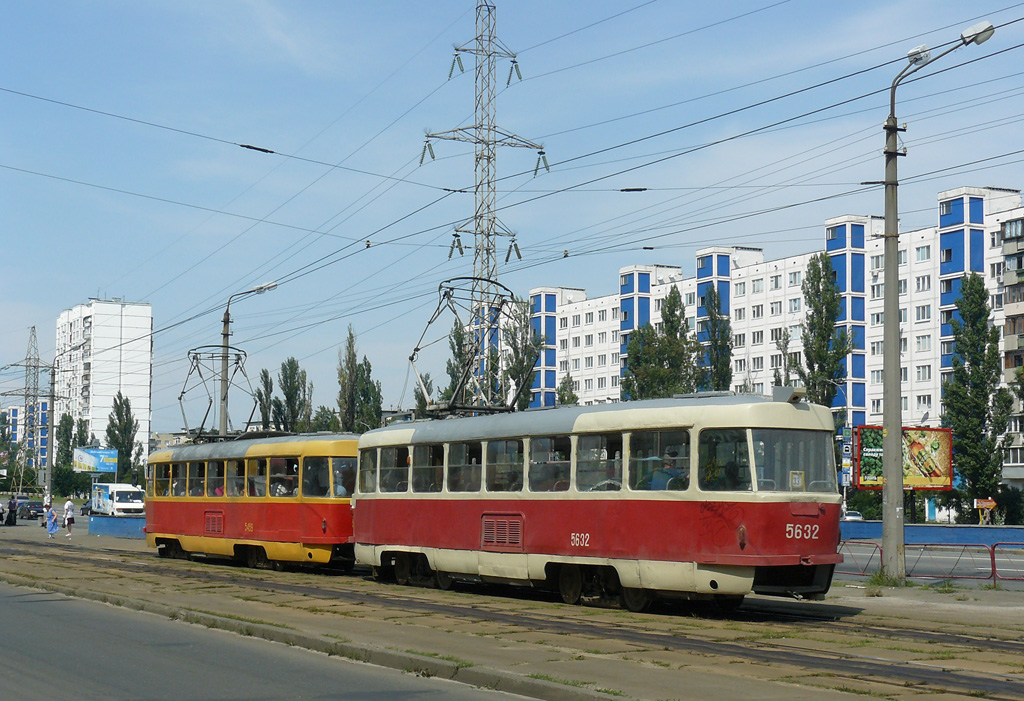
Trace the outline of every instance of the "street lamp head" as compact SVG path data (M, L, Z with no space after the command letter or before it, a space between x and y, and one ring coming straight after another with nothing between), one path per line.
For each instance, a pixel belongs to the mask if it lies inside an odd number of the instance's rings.
M983 21L966 29L961 35L961 39L964 45L975 44L980 45L992 37L995 31L995 29L991 23L987 21Z
M277 288L278 284L276 281L272 281L260 285L251 290L257 294L261 294L268 291L271 291Z
M914 48L909 51L907 57L910 65L927 64L931 58L930 51L927 45L921 45Z

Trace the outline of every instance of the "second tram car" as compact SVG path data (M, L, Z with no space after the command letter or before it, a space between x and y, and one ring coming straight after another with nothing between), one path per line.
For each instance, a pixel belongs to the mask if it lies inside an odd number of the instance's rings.
M356 434L313 434L267 437L245 437L229 441L178 446L155 452L149 456L147 487L146 534L148 545L159 548L161 556L182 557L192 553L236 558L255 568L285 562L334 565L349 569L353 563L351 499L356 477Z
M402 583L435 584L446 589L454 580L507 582L554 588L568 604L589 596L616 597L630 610L644 610L656 596L714 599L731 609L749 593L821 599L829 588L838 553L841 498L837 490L833 418L827 408L802 402L789 388L778 400L746 395L720 395L550 409L502 415L404 423L362 434L359 444L359 471L354 508L355 559Z

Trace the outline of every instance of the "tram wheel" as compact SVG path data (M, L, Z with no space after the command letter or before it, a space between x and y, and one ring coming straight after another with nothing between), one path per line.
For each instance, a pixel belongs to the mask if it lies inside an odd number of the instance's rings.
M445 572L439 570L434 573L434 578L437 588L443 591L447 591L452 587L454 580L452 576Z
M412 558L406 553L400 553L395 556L394 565L395 579L398 584L403 586L409 584L412 572Z
M565 603L572 605L578 604L581 598L583 586L583 577L580 567L574 564L565 564L560 567L558 584L561 597Z
M714 600L717 607L724 613L731 613L736 611L744 601L744 596L736 596L718 595Z
M631 612L640 613L648 610L651 604L652 598L648 591L642 588L622 587L620 595L620 604L625 608Z

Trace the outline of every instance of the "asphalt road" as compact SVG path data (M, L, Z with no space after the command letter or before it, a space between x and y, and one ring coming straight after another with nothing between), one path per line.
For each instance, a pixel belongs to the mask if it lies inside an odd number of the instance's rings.
M418 677L393 670L347 661L300 649L195 626L101 604L0 584L0 650L5 680L3 694L45 698L174 700L187 699L444 699L467 700L521 697L476 689L444 680Z

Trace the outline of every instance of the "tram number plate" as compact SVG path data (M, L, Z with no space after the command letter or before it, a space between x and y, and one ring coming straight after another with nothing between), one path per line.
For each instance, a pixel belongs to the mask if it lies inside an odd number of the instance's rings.
M819 535L820 526L815 524L786 524L786 539L811 540L818 539Z
M589 547L590 535L589 533L570 533L570 545L573 547Z
M244 532L249 533L255 532L254 531L254 523L250 522L245 522L244 525Z

